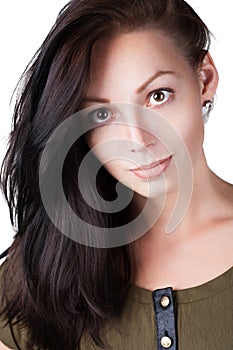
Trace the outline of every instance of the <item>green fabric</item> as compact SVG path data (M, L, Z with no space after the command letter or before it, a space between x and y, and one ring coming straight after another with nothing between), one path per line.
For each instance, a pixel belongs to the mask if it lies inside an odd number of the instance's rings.
M176 311L176 316L178 339L178 350L233 350L233 267L220 276L206 283L199 286L182 290L173 291L174 300ZM157 350L157 345L155 316L151 291L132 285L129 291L129 295L119 321L114 320L111 325L109 324L101 331L113 350ZM0 324L0 340L10 348L16 348L8 327L2 328L2 324ZM91 338L84 334L81 341L81 350L93 350L102 348L96 346ZM26 332L14 327L14 334L22 350L26 350Z
M4 325L5 327L5 321L3 321L0 317L0 341L4 344L11 349L17 349L16 345L13 338L11 331L9 326L3 328ZM16 340L18 344L22 350L27 349L27 333L25 329L22 331L18 324L17 326L12 326L13 333ZM4 264L8 262L7 261L6 259L3 264L0 267L0 286L1 288L2 275ZM1 299L2 292L0 289L0 301Z

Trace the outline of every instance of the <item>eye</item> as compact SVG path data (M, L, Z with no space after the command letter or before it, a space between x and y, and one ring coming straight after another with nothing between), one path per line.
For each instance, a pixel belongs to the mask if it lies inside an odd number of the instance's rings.
M113 115L113 113L107 109L105 108L101 108L93 111L88 114L88 119L89 117L90 121L99 124L104 122L110 119Z
M165 104L173 99L174 95L174 90L170 89L158 89L160 90L156 90L149 94L149 101L147 105L148 107L152 107L159 106Z

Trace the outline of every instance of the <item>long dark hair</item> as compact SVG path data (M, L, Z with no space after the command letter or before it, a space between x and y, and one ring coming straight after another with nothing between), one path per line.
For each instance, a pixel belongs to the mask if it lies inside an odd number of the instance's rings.
M132 282L136 272L130 256L130 244L109 248L95 248L80 244L62 234L51 222L43 206L39 188L39 163L42 152L50 135L60 123L79 110L89 82L89 74L91 51L96 40L140 29L148 28L157 30L174 40L178 50L186 57L192 68L196 70L210 46L210 34L205 24L188 4L182 0L73 0L67 4L59 14L55 24L24 73L20 82L18 98L15 107L8 149L1 168L1 185L10 210L11 221L17 232L4 268L2 287L3 291L0 314L9 323L17 322L28 330L28 349L36 346L40 349L63 349L72 350L80 347L81 337L85 332L90 335L97 345L104 347L105 342L99 331L105 323L120 316L126 299L129 286ZM71 148L65 160L63 171L63 185L67 198L81 218L95 225L96 230L100 227L117 227L126 223L133 214L130 205L123 211L115 214L99 212L90 208L82 197L76 179L79 166L89 150L82 136ZM116 195L115 188L117 181L102 167L101 174L97 179L97 186L103 197L111 201ZM87 185L86 196L93 196L92 189Z

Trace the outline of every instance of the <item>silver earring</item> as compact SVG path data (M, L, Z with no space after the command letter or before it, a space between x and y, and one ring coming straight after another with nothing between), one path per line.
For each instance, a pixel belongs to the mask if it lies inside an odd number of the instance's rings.
M209 115L211 110L212 110L213 105L213 101L209 100L207 101L206 101L202 108L202 112L203 118L204 123L207 123L209 119Z

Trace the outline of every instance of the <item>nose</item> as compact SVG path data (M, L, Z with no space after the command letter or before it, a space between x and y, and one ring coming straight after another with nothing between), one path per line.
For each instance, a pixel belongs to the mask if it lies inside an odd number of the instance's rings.
M155 138L152 134L145 130L141 127L132 125L127 125L126 130L126 135L127 139L132 140L130 152L140 152L153 145L157 142Z

